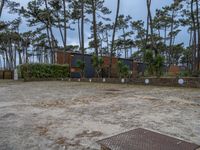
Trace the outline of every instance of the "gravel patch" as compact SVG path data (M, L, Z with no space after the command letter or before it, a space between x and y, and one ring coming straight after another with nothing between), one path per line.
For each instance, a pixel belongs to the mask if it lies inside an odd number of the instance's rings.
M119 133L140 127L152 130L191 142L200 144L200 89L177 88L148 86L108 84L65 82L56 81L44 82L28 82L0 81L0 144L1 150L18 150L27 149L36 150L40 149L53 150L99 150L100 148L96 141Z

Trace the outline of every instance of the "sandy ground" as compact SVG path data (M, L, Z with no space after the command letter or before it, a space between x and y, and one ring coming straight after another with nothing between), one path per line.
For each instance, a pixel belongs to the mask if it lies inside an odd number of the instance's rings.
M161 87L125 85L86 83L54 82L26 82L0 81L0 150L64 150L97 150L100 148L96 141L119 133L140 127L152 130L195 143L200 145L200 89L171 88Z

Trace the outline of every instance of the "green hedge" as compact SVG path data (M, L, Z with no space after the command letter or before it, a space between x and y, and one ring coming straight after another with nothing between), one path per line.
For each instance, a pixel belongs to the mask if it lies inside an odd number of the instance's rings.
M61 78L65 78L69 77L69 65L65 65L51 64L22 64L24 65L20 65L18 68L19 77L26 79L24 80L37 79L45 79L56 78L54 79Z

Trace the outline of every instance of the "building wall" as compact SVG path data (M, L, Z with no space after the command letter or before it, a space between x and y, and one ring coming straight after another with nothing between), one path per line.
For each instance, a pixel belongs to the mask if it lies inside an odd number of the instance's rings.
M177 76L180 72L180 67L179 66L171 65L168 71L168 74L172 76Z
M63 53L65 52L59 51L56 54L57 58L56 59L58 64L64 64L64 54L66 58L66 63L70 65L71 68L76 67L77 67L77 62L78 60L82 60L82 55L77 53L71 53L69 52L65 54ZM114 78L118 77L118 70L117 66L118 60L122 61L123 63L127 65L132 72L136 74L138 73L138 63L135 62L135 64L132 59L127 59L117 58L113 57L112 60L111 77ZM87 53L84 57L84 58L86 64L85 73L85 77L90 78L95 77L95 70L92 65L92 55L87 55ZM103 66L103 70L102 77L108 77L109 66L110 62L110 57L106 56L103 56L104 63ZM80 78L80 73L76 72L73 72L71 75L71 77L76 78Z
M117 64L118 60L117 58L112 58L112 64L111 73L111 77L115 78L116 77L118 76ZM105 71L106 75L105 73L105 77L108 77L108 73L110 62L110 57L106 56L103 57L104 63L103 67L104 67Z
M85 66L85 77L90 78L94 77L95 75L95 71L92 65L91 58L91 56L90 55L86 55L84 56ZM78 60L82 60L82 55L80 54L74 54L72 55L71 56L71 67L77 67L77 62ZM76 78L80 78L80 73L74 73L73 72L72 77Z

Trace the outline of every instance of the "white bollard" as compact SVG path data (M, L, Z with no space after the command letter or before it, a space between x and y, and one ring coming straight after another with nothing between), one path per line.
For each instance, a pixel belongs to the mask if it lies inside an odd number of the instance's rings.
M14 71L14 80L17 81L18 79L18 72L16 68Z
M150 82L150 80L149 79L145 79L145 83L147 86Z
M178 81L179 85L183 85L185 82L183 79L179 79Z
M121 80L121 83L125 83L125 79L123 77Z

